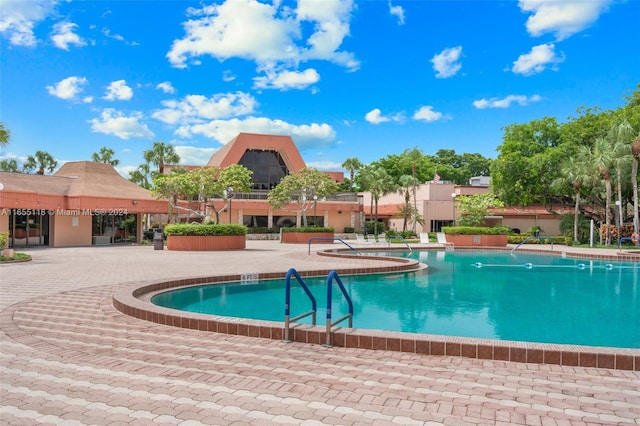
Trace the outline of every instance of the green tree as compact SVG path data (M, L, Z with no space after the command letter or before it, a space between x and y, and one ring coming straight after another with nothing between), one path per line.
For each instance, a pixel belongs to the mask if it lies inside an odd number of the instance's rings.
M350 174L349 185L349 192L353 192L354 187L354 183L355 173L361 169L363 165L358 158L352 157L346 159L342 164L342 168L348 170Z
M165 165L176 164L180 163L180 158L173 145L162 142L154 142L152 148L143 152L144 160L148 163L157 166L157 172L163 174Z
M136 170L129 172L129 180L146 189L152 189L152 184L150 164L147 162L140 165Z
M16 160L14 159L4 159L0 160L0 171L9 172L18 172L18 165Z
M33 156L31 155L28 156L26 161L23 166L23 170L28 173L32 171L36 170L36 174L43 175L47 172L51 173L57 166L57 162L49 152L43 151L38 150Z
M114 158L115 151L105 146L100 148L99 152L92 154L92 160L95 162L99 162L109 164L113 166L117 166L119 164L119 160Z
M545 117L525 124L514 124L504 128L503 143L497 149L499 153L496 159L491 164L491 182L494 193L505 203L509 205L520 205L525 206L537 203L543 203L550 198L549 190L553 181L559 177L560 164L568 155L567 148L560 145L561 134L559 125L554 118Z
M307 219L307 211L314 203L319 198L325 198L334 195L337 191L337 184L331 179L329 175L313 168L305 168L296 173L292 173L284 177L268 194L268 201L272 207L286 209L290 208L302 215L304 228L308 226Z
M4 123L0 122L0 147L2 147L7 146L10 140L10 130L6 128Z
M581 192L585 183L591 183L593 179L592 174L588 170L584 161L581 161L572 155L562 164L560 176L553 184L562 187L571 187L574 192L574 206L573 237L575 242L579 242L579 227Z
M616 171L616 180L618 199L620 202L618 206L618 217L623 220L623 194L622 187L623 181L622 176L624 171L630 167L632 158L631 151L631 146L634 136L634 129L626 118L622 118L615 121L608 134L607 138L611 146L613 165Z
M409 175L402 175L399 179L399 185L398 192L403 196L404 200L404 204L401 210L403 215L403 232L407 230L407 226L410 216L412 216L414 210L410 205L411 197L410 192L414 187L415 189L416 181L413 176Z
M457 219L457 224L461 226L481 226L484 224L485 218L489 213L491 208L501 208L505 205L491 193L485 193L487 194L469 195L457 196L454 201L457 204L456 209L459 215L459 219Z
M612 194L611 175L611 171L613 167L613 156L610 145L605 138L601 137L596 139L593 147L581 147L580 153L587 163L591 165L593 171L597 173L600 178L604 181L606 194L605 195L605 213L606 235L605 243L607 246L611 244L611 234L610 230L611 218L611 207L610 209Z
M396 185L393 178L390 176L384 168L379 167L373 170L369 181L368 182L368 190L371 194L374 205L374 217L373 219L376 226L374 226L376 237L378 233L377 221L378 223L378 206L380 197L396 190Z

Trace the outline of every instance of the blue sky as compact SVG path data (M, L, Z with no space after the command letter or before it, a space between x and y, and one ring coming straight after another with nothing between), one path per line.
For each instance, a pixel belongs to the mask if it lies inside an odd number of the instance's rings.
M344 159L355 156L365 163L415 147L430 155L443 148L495 158L504 126L549 116L564 121L581 106L618 109L640 80L639 1L591 0L565 1L533 0L490 1L302 0L296 2L243 0L209 1L88 1L0 0L0 120L12 131L11 143L0 151L0 158L15 158L20 162L37 150L47 150L60 162L90 159L103 145L114 150L124 176L143 162L142 152L158 140L175 145L183 164L205 164L213 153L240 132L291 134L308 165L324 170L339 170Z

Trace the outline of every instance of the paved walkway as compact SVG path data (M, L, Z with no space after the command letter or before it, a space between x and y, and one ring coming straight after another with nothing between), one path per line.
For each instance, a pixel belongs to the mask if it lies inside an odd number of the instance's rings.
M248 241L246 250L237 252L185 253L157 251L148 246L43 249L28 250L35 260L27 264L0 265L0 425L62 424L107 424L260 425L283 424L318 425L526 424L531 425L640 424L640 372L487 361L447 357L431 357L405 353L362 350L275 341L174 328L131 318L112 309L111 296L115 290L139 282L223 273L283 271L294 265L298 270L318 269L318 262L338 262L334 259L307 254L307 245L282 245L277 242Z

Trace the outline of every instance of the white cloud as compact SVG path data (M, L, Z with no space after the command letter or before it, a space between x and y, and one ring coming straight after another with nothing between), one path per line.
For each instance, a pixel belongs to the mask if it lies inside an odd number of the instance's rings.
M390 118L382 116L381 111L381 110L377 108L368 112L365 116L365 120L370 123L375 124L379 124L381 123L390 121Z
M174 148L176 152L180 157L180 164L193 165L198 165L202 166L207 164L212 155L219 149L217 148L200 148L192 146L180 145L175 145Z
M517 103L522 106L525 106L535 102L539 102L542 98L538 95L534 95L529 97L522 95L509 95L502 99L496 98L484 99L477 100L473 102L473 106L478 109L495 108L506 108L510 107L513 102Z
M555 65L564 61L564 55L558 56L555 52L555 45L552 43L545 44L534 46L529 53L521 55L519 57L513 64L512 71L517 74L522 74L526 76L534 75L543 71L549 66L553 69L556 69Z
M266 70L266 77L254 77L254 87L262 89L278 89L282 90L295 89L303 89L318 82L320 80L320 76L316 70L312 68L310 68L301 72L295 71L284 71L278 72L274 70Z
M83 91L83 86L87 84L88 80L83 77L71 76L60 81L51 86L46 86L48 93L61 99L70 100L77 100L77 96ZM91 102L92 98L88 97L83 100L85 102Z
M105 37L109 38L125 43L126 45L133 46L138 46L139 44L138 42L126 40L122 35L118 34L112 34L110 29L106 28L102 28L102 33Z
M226 82L230 82L236 79L236 75L230 70L225 70L223 73L222 79Z
M54 10L56 4L55 0L8 1L3 0L1 5L2 11L0 14L0 31L6 39L7 37L11 44L19 46L35 46L37 43L37 39L34 33L34 27L40 22L46 19Z
M297 125L278 120L261 117L249 117L244 119L218 120L213 120L207 123L190 126L183 126L176 131L177 136L188 137L195 134L199 134L224 144L236 137L241 132L268 134L291 135L298 147L302 149L312 147L329 146L335 138L335 132L331 125L314 123L301 125Z
M519 0L519 8L524 12L531 12L532 14L527 20L526 26L529 33L533 36L539 36L546 33L554 33L558 40L563 40L593 24L608 7L612 0L567 0L559 1L537 0Z
M448 78L453 76L460 70L462 66L459 62L462 53L462 49L461 45L456 47L444 49L441 53L435 55L431 60L435 72L436 70L436 78Z
M176 90L169 81L165 81L165 82L160 83L155 87L160 90L167 94L172 94L176 93Z
M151 116L167 124L183 124L203 122L205 120L209 120L222 119L240 115L246 115L254 112L257 102L251 95L241 92L214 95L210 98L200 95L191 95L185 96L181 101L173 100L163 101L162 104L165 108L154 112Z
M91 130L96 133L102 133L116 136L122 139L139 138L152 138L155 134L148 129L147 125L141 122L143 115L138 112L134 112L127 116L123 113L114 109L108 108L103 110L99 118L95 118L87 121L91 124Z
M405 21L404 10L401 6L393 6L390 1L389 4L389 8L390 14L396 16L398 19L398 25L404 25Z
M51 39L56 47L69 51L69 45L73 45L79 47L85 46L87 43L78 35L73 32L77 27L77 24L69 22L58 22L53 27L53 32Z
M255 61L258 65L277 64L295 66L301 61L310 60L327 60L354 70L360 66L352 53L338 50L344 38L349 35L349 22L353 5L352 0L327 0L319 2L315 0L299 0L295 10L276 2L272 5L253 0L227 0L221 4L204 6L200 9L189 8L191 18L183 24L185 34L184 38L175 40L166 56L173 66L183 68L187 66L187 62L203 55L209 55L221 60L234 57ZM313 32L308 38L303 39L302 22L310 22L314 24Z
M414 113L413 118L415 120L430 122L436 121L444 119L448 119L449 117L444 115L440 112L434 111L432 106L423 106Z
M103 99L110 100L130 100L133 96L133 90L127 85L125 80L112 81L107 88L106 93Z

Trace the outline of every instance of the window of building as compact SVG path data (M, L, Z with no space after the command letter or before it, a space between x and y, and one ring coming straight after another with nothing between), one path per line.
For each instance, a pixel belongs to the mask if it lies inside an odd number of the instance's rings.
M243 155L238 164L244 166L253 171L252 180L254 190L269 190L276 186L288 173L288 169L279 153L275 151L247 150Z

